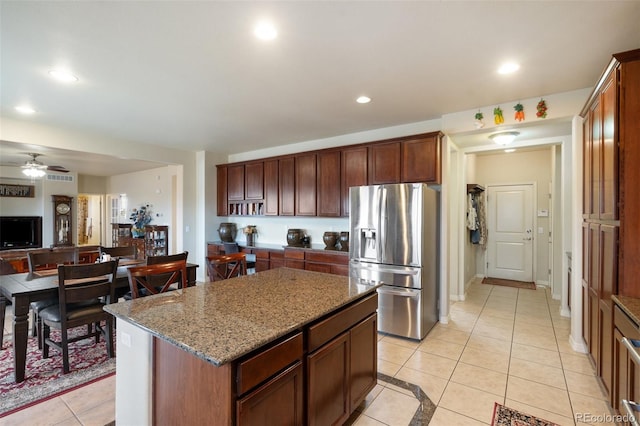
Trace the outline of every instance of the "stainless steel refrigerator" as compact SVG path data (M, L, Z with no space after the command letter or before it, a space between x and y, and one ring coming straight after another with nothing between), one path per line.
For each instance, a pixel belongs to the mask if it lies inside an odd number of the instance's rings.
M378 329L382 332L414 339L423 339L438 320L439 238L439 192L423 184L393 184L358 187L351 187L350 192L350 275L362 283L383 283L379 288Z

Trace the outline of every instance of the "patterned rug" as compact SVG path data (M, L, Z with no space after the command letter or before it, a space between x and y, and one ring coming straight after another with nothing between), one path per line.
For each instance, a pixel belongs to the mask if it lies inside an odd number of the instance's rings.
M536 290L536 285L532 282L528 282L518 281L505 279L486 277L482 280L483 285L484 284L497 285L517 288L524 289L529 289Z
M20 383L15 383L14 379L12 335L6 336L3 347L0 351L0 395L0 418L18 410L56 396L115 373L115 358L109 360L106 350L106 345L103 338L97 345L93 338L71 343L69 349L70 374L62 374L62 360L61 353L54 348L50 348L48 359L43 359L35 338L29 338L27 346L27 362L25 380ZM87 332L85 327L70 330L70 335L77 335L81 332ZM57 330L51 330L52 337L58 339Z
M494 426L560 426L555 423L526 414L504 406L496 402L494 406L494 410L493 419L491 425Z

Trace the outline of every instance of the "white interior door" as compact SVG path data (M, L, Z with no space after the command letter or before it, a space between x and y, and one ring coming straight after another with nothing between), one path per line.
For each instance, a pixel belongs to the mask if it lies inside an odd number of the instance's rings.
M533 278L533 245L534 241L533 222L533 184L523 185L488 186L487 191L487 213L488 231L487 258L488 262L487 273L489 277L531 282Z

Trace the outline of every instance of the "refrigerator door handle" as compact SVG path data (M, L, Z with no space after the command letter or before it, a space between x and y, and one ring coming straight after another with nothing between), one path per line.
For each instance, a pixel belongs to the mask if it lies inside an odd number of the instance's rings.
M386 223L386 189L382 186L377 187L377 194L376 194L378 203L379 211L378 217L376 241L376 248L377 262L381 262L384 257L384 248L382 243L386 241L387 236ZM384 224L383 221L383 215L384 217Z

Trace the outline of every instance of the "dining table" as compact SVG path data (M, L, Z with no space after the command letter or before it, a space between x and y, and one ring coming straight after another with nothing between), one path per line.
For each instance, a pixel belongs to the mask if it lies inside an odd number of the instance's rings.
M3 345L5 314L7 299L11 300L13 307L13 346L15 381L19 383L25 380L26 353L29 330L28 318L31 302L50 299L56 299L58 295L58 276L56 268L28 273L19 273L4 275L0 275L0 351ZM121 259L117 271L115 283L116 288L124 288L129 286L127 268L145 263L145 260ZM187 263L187 286L194 286L196 282L196 272L197 264Z

